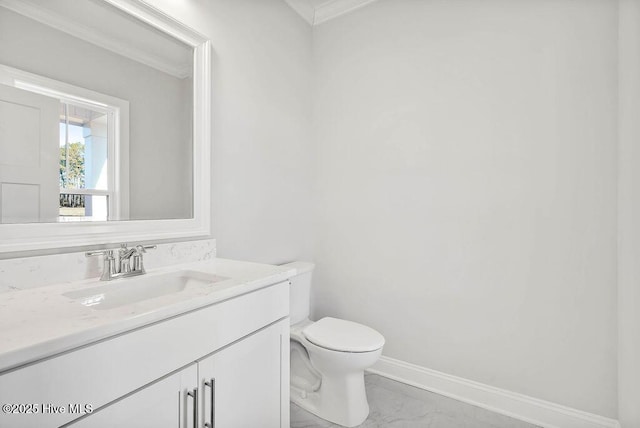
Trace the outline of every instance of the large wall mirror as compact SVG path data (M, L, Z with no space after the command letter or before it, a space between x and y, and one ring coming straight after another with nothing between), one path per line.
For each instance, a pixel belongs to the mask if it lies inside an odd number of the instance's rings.
M0 252L207 235L210 231L209 198L210 136L209 123L210 101L210 44L204 37L139 0L0 0Z

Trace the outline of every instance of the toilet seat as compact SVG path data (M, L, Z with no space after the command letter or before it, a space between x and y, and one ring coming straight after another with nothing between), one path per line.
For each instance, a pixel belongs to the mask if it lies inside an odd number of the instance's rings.
M320 347L334 351L358 353L377 351L382 348L385 342L384 337L372 328L353 322L329 317L325 317L303 329L302 334L308 341Z

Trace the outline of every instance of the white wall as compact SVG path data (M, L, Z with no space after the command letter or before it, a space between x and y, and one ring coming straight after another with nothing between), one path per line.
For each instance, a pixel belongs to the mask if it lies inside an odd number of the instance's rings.
M315 317L333 315L365 323L381 331L388 341L383 354L390 357L608 417L617 416L616 208L617 152L617 3L607 0L428 0L383 0L314 29L315 123L318 177Z
M281 0L219 0L197 1L153 0L149 2L209 37L213 46L213 168L214 230L219 256L223 257L274 263L311 257L311 197L312 157L310 131L311 28Z
M619 154L619 187L618 194L619 208L618 287L619 333L619 418L623 428L640 428L640 286L640 228L638 221L640 214L640 196L638 184L640 183L640 128L640 0L620 0L620 50L619 111L620 115Z

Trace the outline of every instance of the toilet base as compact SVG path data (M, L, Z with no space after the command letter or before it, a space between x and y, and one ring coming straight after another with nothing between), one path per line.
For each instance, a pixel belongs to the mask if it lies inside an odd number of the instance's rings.
M373 365L382 355L382 347L368 351L360 352L346 350L341 351L319 346L308 340L303 331L313 325L311 321L291 326L291 383L290 396L293 403L323 419L348 428L355 427L363 423L369 415L369 410L364 381L364 370ZM380 334L372 330L376 336ZM333 330L339 330L334 325ZM331 323L338 321L334 319Z
M369 410L364 383L364 371L336 377L324 376L320 388L317 392L307 392L291 385L290 396L291 401L305 410L323 419L345 427L355 427L363 423L368 416Z

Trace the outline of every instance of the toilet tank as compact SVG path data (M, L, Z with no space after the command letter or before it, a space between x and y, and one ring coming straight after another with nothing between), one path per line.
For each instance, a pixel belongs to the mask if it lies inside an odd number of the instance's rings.
M292 325L309 318L310 302L310 292L312 275L315 264L308 262L294 262L283 265L283 267L296 268L297 274L290 279L291 283L290 292L290 322Z

